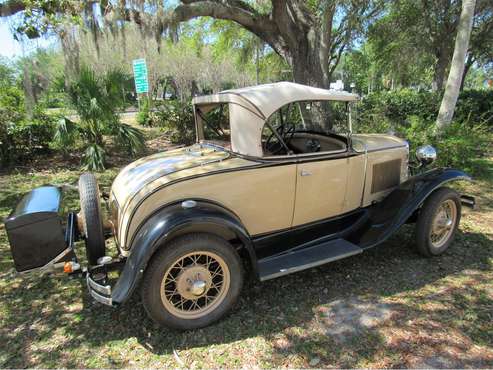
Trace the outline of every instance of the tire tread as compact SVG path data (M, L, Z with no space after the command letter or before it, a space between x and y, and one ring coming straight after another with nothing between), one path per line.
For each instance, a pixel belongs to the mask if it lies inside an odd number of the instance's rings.
M93 173L83 173L79 179L79 189L81 210L86 237L86 252L88 260L91 265L95 265L97 263L97 259L105 255L105 243L101 211L100 197L98 185L96 178Z
M416 250L422 255L426 257L430 257L438 255L444 252L449 246L453 240L461 218L461 207L460 198L457 192L447 187L442 187L433 192L425 201L420 211L416 224ZM457 217L453 232L448 241L438 250L433 250L429 238L430 230L436 210L441 203L447 199L451 199L455 201L457 208Z

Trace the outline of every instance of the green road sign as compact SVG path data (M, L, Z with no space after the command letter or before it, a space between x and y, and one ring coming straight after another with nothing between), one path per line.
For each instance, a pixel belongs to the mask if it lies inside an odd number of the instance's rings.
M137 93L146 93L149 91L149 87L147 75L147 68L145 59L137 59L133 61L133 68L135 85Z

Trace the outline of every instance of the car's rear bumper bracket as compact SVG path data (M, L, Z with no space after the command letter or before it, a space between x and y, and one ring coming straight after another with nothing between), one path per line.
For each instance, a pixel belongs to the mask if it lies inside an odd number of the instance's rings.
M92 278L90 273L88 272L86 276L87 284L89 292L94 299L98 302L109 306L113 306L113 303L111 295L111 286L106 284L99 283Z
M126 260L122 258L115 258L105 264L102 264L88 268L86 272L86 280L88 289L91 296L98 302L110 306L117 306L117 303L113 301L112 288L108 281L108 271L120 270Z
M474 210L477 207L475 199L473 196L466 195L462 195L460 196L462 205L463 205L470 208Z

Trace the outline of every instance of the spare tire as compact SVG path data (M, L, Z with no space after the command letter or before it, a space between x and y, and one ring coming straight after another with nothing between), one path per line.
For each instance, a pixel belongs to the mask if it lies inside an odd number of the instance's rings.
M100 201L100 196L97 181L95 177L92 173L83 173L79 179L79 189L81 210L79 215L80 221L81 234L85 237L86 251L87 257L90 265L96 265L99 258L105 255L105 240L103 230L103 226Z

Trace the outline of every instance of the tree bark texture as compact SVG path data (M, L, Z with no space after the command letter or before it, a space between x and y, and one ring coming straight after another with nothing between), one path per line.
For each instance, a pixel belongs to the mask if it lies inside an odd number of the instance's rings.
M462 8L455 43L455 47L450 70L436 123L437 132L440 133L451 123L459 93L463 75L465 62L472 28L476 0L462 0Z

